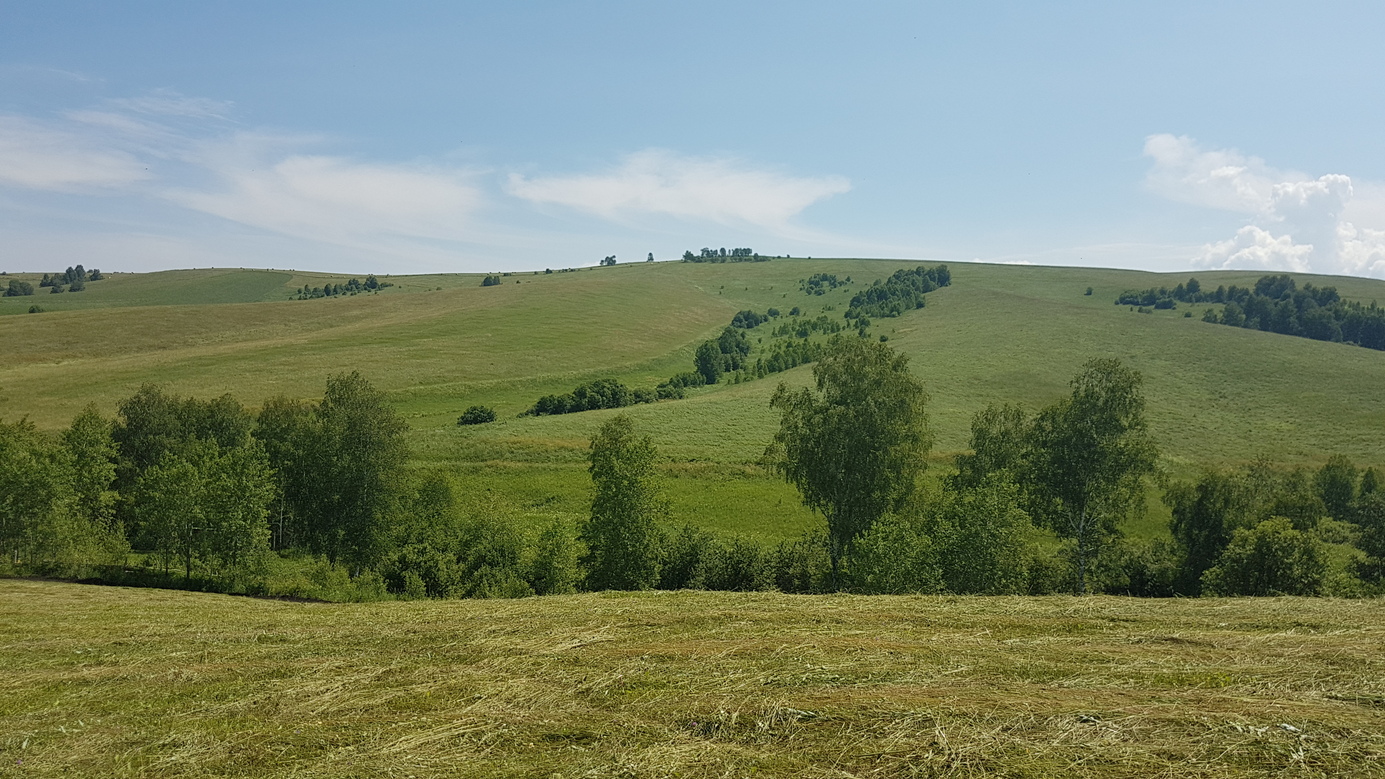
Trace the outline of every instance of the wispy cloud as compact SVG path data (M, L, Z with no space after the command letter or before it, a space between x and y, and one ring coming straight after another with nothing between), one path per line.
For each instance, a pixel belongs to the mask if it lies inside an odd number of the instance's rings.
M144 164L132 154L81 133L56 127L24 117L0 115L0 183L31 189L70 192L110 190L150 178Z
M172 90L161 89L136 97L107 99L106 104L115 110L129 111L149 115L198 119L229 119L234 104L228 101L221 101L198 97L189 97Z
M483 195L467 171L416 166L364 163L340 157L284 153L280 147L292 142L245 134L202 146L194 155L198 164L214 177L215 184L198 189L180 188L167 191L167 197L183 206L251 226L329 243L356 242L369 238L396 239L464 240L467 236L468 216L482 203Z
M1385 231L1347 221L1348 214L1369 219L1383 211L1380 207L1358 199L1351 177L1337 173L1312 178L1302 173L1271 168L1262 160L1231 150L1205 150L1187 136L1157 135L1148 138L1143 151L1154 163L1146 179L1147 186L1163 196L1181 202L1250 214L1250 221L1231 238L1205 245L1193 262L1201 267L1250 268L1385 277ZM1366 191L1380 193L1378 186L1367 185Z
M628 155L619 165L605 172L566 176L528 177L512 173L506 191L535 204L555 204L611 220L624 221L649 215L782 230L806 208L819 200L851 190L849 181L841 176L799 177L763 169L732 158L681 156L665 150L647 150Z

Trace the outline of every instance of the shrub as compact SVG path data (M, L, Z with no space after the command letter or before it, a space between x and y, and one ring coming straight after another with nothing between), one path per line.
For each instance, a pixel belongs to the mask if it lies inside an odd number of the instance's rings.
M720 550L716 539L710 532L685 524L675 533L668 537L663 545L658 588L668 590L691 589L703 589L706 585L707 570L711 560Z
M23 281L15 279L11 279L8 284L3 296L8 297L25 296L34 294L34 286L29 282Z
M755 591L769 589L771 582L769 559L760 545L748 539L737 537L728 543L715 546L706 573L706 587L711 590L732 591Z
M1276 516L1262 522L1252 528L1235 530L1230 543L1217 564L1205 573L1202 580L1204 592L1217 595L1315 595L1320 593L1327 573L1326 557L1321 542L1310 533L1297 530L1289 519Z
M497 417L495 411L490 407L478 405L473 405L466 409L459 418L457 423L459 426L464 425L470 425L490 423L495 421Z
M872 594L936 593L943 591L944 587L938 552L922 518L897 515L889 515L876 522L855 541L849 574L852 590Z
M781 542L770 555L770 575L774 586L782 592L791 593L821 593L829 590L831 567L825 530L815 530L806 533L796 540Z
M535 594L542 595L572 594L581 580L581 571L578 563L580 550L574 529L564 520L555 520L541 533L535 546L534 557L529 568L528 582Z

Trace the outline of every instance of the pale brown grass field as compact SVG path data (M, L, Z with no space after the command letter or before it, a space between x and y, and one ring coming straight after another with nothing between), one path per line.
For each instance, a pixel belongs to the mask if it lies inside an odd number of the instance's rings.
M506 601L399 602L349 605L268 601L215 595L0 580L0 773L17 776L268 776L301 777L549 776L1385 776L1385 602L1322 599L1146 600L1111 598L879 597L704 593L595 594Z

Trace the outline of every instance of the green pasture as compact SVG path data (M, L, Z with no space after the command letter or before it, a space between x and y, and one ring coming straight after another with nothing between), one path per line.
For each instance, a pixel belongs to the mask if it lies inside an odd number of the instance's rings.
M299 286L345 282L350 276L232 269L113 275L81 292L0 300L0 383L0 416L59 430L90 401L107 414L144 382L164 383L172 392L207 397L229 392L252 408L273 394L314 399L329 374L356 369L384 390L410 422L417 463L449 471L469 491L489 492L528 515L581 513L586 500L585 447L594 430L615 411L535 418L518 416L543 394L569 391L580 382L609 376L645 388L690 367L695 346L724 327L738 309L779 307L784 316L749 333L756 350L768 347L772 329L796 305L808 316L840 317L851 295L909 261L830 259L731 264L638 263L557 273L513 273L495 287L480 287L482 274L380 277L396 285L375 294L301 301L290 299ZM874 322L870 333L906 353L930 390L936 474L966 445L970 416L991 402L1018 402L1033 410L1061 398L1084 361L1116 356L1144 374L1150 424L1168 474L1187 477L1205 466L1241 464L1258 458L1311 467L1340 452L1362 465L1385 465L1385 352L1203 323L1201 304L1144 314L1111 303L1125 289L1177 284L1195 274L1206 289L1221 284L1253 285L1260 272L1147 273L1130 271L952 263L953 286L930 293L926 309ZM799 385L812 381L809 367L761 380L692 390L687 399L625 409L663 454L672 519L769 538L793 534L809 520L788 488L756 465L777 424L767 402L779 380ZM1385 282L1353 278L1297 277L1337 288L1348 299L1385 301ZM821 271L853 282L820 297L801 293L798 281ZM472 403L494 406L501 420L489 425L459 428L455 418ZM1158 525L1164 508L1152 500L1149 522ZM23 314L35 302L49 310Z

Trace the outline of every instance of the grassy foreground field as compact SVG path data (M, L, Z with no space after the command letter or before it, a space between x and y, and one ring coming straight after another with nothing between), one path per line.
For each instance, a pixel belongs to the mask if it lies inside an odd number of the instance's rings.
M1141 601L1106 597L1000 598L800 596L684 592L588 595L517 600L337 605L259 601L225 596L8 580L0 590L0 774L11 776L244 776L329 777L523 776L1381 776L1385 749L1385 602L1293 599Z

